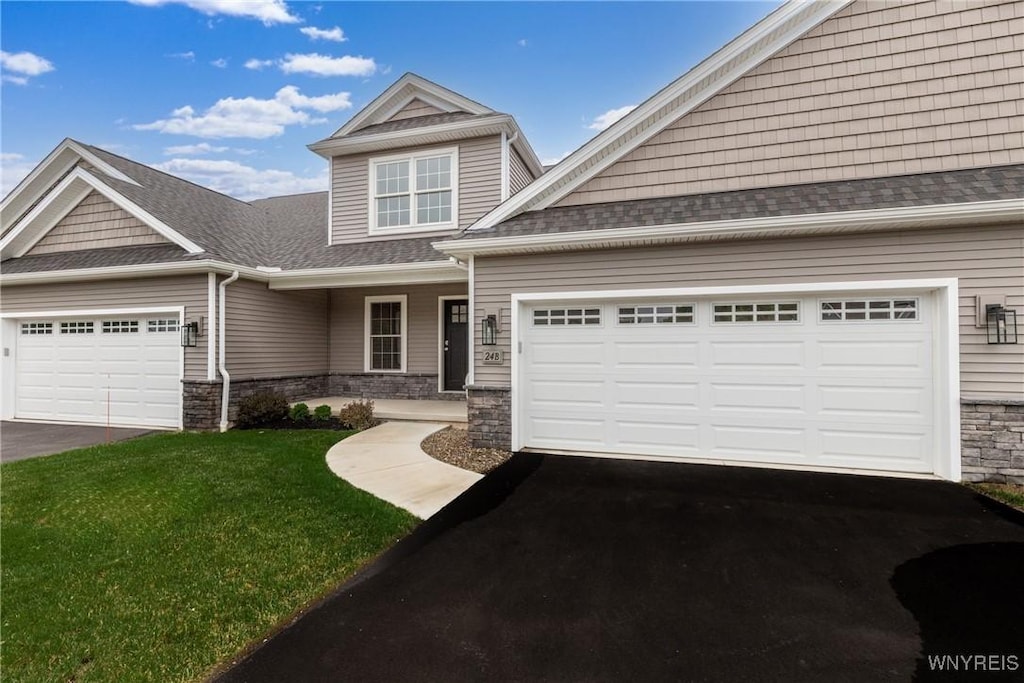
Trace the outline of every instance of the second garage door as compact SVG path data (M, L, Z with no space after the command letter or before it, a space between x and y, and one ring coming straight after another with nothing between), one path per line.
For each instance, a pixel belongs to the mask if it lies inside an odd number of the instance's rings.
M935 470L932 303L930 294L842 294L759 297L568 300L525 304L520 314L522 349L517 396L519 446L530 449L561 452L633 455L683 460L696 459L897 472L930 473Z
M55 319L18 320L15 383L15 417L21 419L106 424L120 426L179 427L181 411L181 354L178 313L170 313L144 317L123 315L102 317L71 317Z

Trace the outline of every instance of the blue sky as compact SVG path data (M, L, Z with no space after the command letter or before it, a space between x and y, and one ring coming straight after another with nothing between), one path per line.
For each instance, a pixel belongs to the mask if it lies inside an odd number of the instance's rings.
M495 109L513 114L541 159L551 162L584 143L619 112L639 103L776 7L780 2L457 2L285 2L281 0L134 0L130 2L0 2L0 118L4 194L64 137L76 138L242 198L326 189L326 164L304 146L329 135L407 70L414 72Z

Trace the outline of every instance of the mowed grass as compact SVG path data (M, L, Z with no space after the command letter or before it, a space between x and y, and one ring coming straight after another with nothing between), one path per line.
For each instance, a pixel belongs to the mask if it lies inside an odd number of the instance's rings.
M980 492L1024 512L1024 485L1017 484L977 483L971 487Z
M222 434L169 433L0 466L0 541L2 584L0 591L0 664L4 681L191 681L199 678L343 580L413 527L417 518L345 483L327 469L323 455L346 434L326 431L247 431Z

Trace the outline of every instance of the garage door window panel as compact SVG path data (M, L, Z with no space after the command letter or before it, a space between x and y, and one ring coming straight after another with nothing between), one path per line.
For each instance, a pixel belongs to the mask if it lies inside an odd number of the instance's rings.
M556 308L534 309L532 320L534 326L593 326L601 324L601 308L567 307L565 308Z
M49 335L53 334L53 323L47 322L34 322L30 323L21 323L21 334L26 335Z
M654 325L677 324L693 324L695 320L695 306L691 304L637 304L635 305L622 305L617 307L617 320L619 325Z
M755 323L798 323L800 319L798 302L790 301L786 302L760 302L712 303L713 322L717 324Z
M92 334L94 331L94 323L90 321L72 321L68 322L60 322L60 334Z
M154 319L147 321L147 332L150 333L175 332L179 332L179 323L177 319Z
M102 322L102 332L105 334L133 334L139 332L139 321L135 320L109 320Z
M919 320L919 301L915 298L901 298L899 299L876 299L826 300L820 302L820 318L822 322L845 322L912 321Z

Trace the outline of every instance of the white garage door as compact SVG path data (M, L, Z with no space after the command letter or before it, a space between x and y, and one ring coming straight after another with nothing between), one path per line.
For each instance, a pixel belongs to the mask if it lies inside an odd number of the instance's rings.
M521 446L538 450L635 455L683 460L692 459L919 473L933 473L935 457L931 294L793 296L544 302L524 305L520 315L523 345L519 375L517 428Z
M15 417L25 419L108 424L122 426L179 427L181 354L178 313L169 313L150 317L126 316L20 320L17 325Z

